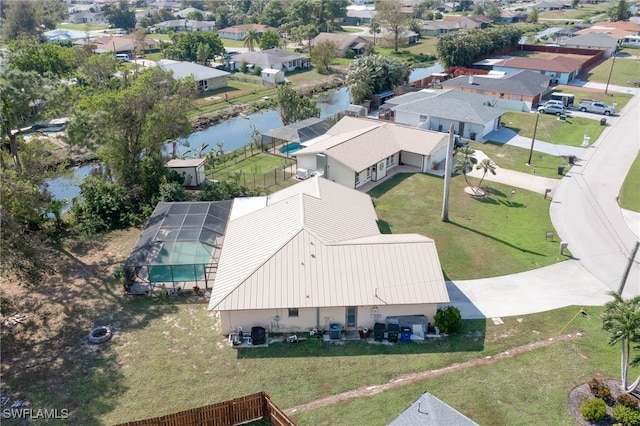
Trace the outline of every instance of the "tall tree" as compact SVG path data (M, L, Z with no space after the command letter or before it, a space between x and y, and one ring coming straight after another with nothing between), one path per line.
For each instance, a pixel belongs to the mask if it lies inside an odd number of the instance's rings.
M482 171L483 173L482 177L478 185L479 190L481 186L483 181L487 174L488 173L493 174L491 175L496 175L496 164L488 158L484 158L480 163L476 165L476 169Z
M260 34L254 29L250 29L248 30L247 30L246 34L243 40L245 45L243 46L248 47L249 51L254 51L254 48L255 44L259 43L260 38Z
M454 172L461 172L468 187L474 189L468 179L468 172L472 170L477 163L477 159L475 157L475 150L468 146L464 146L466 147L459 148L456 155L456 162L454 166Z
M621 381L622 389L626 392L631 392L635 390L640 383L640 376L632 384L628 385L628 372L630 365L638 363L639 359L631 360L631 343L640 339L640 295L625 301L619 293L610 292L608 293L615 299L605 304L602 314L603 329L612 334L609 340L609 345L621 344L621 358L620 362L621 372Z
M308 24L293 28L291 31L291 36L292 40L301 44L306 44L309 54L311 53L312 45L312 41L318 33L316 26L313 24Z
M350 93L353 104L360 104L369 99L374 94L394 89L405 82L408 78L410 71L406 63L391 58L378 55L367 55L356 59L349 64L348 72L344 83L350 88Z
M374 19L379 23L381 27L385 29L393 36L394 44L394 51L398 52L399 43L402 35L409 27L409 16L402 12L403 4L398 0L384 0L376 3L376 14Z
M269 2L263 10L262 14L259 19L259 22L264 25L270 26L275 28L279 28L284 22L286 15L285 9L281 0L270 0Z
M108 19L110 24L114 25L115 27L122 28L128 31L133 30L136 24L135 12L129 9L128 2L121 0L118 5L108 4L103 7L102 11Z
M337 44L333 41L327 40L317 44L312 48L311 57L311 61L314 66L327 72L331 71L330 70L329 66L334 59L336 58L337 54Z
M484 14L494 22L498 22L502 19L501 18L502 11L498 3L494 2L490 2L487 6Z
M2 26L3 32L3 37L7 40L12 40L21 35L37 35L39 32L39 23L37 19L37 2L34 0L29 0L24 2L9 2L8 6L5 10L5 19Z
M300 95L295 89L285 83L284 85L278 86L277 92L277 103L279 107L282 121L285 126L298 121L313 117L319 117L320 113L320 109L317 105L317 102L312 98Z
M378 35L381 31L380 23L375 20L372 20L372 21L369 28L369 33L373 35L373 46L377 45L376 39L377 33Z
M162 54L165 58L182 61L195 62L203 63L218 56L222 57L225 53L224 47L222 41L217 32L178 32L170 35L171 42L163 46ZM205 58L197 54L201 44L206 44L209 48L209 55Z
M272 30L266 30L262 35L259 40L259 45L262 50L265 50L274 48L279 47L281 43L281 39L277 32Z
M607 14L612 21L623 21L627 20L631 17L631 13L629 10L629 4L624 0L619 0L616 4L612 6L608 9Z
M121 89L93 95L81 100L69 125L68 131L70 142L77 144L87 144L98 147L98 155L110 168L119 184L140 195L140 202L148 201L153 194L154 187L147 190L148 186L145 180L148 174L154 175L162 166L162 154L163 148L168 140L188 134L190 126L187 114L191 107L191 102L195 94L196 86L192 78L173 82L170 74L155 67L143 71L136 76L128 76L129 85Z
M527 18L526 22L535 24L538 23L539 15L539 9L535 7L531 9L527 17Z

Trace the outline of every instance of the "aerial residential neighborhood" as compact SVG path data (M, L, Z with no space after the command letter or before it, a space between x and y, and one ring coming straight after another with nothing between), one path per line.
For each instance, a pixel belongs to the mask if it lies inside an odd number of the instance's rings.
M596 1L266 0L26 0L0 3L0 399L2 424L144 425L257 424L280 425L522 425L555 424L640 425L640 124L640 17L637 3Z

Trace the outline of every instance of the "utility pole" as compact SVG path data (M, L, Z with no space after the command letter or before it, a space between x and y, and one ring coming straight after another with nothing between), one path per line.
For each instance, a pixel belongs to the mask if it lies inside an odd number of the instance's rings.
M609 84L611 79L614 66L616 57L617 47L616 48L613 53L613 59L610 71L607 82L605 90L605 95L608 94L608 90Z
M635 246L630 257L628 262L624 273L619 286L618 293L621 297L629 274L633 263L637 253L640 246L640 242L636 241Z
M442 215L441 220L444 222L449 222L448 211L448 204L450 184L451 176L453 165L454 135L454 126L452 122L449 131L449 139L447 147L447 152L445 162L444 190L443 199Z
M531 167L532 156L534 145L535 139L540 113L537 113L534 128L533 136L532 138L530 150L527 165Z

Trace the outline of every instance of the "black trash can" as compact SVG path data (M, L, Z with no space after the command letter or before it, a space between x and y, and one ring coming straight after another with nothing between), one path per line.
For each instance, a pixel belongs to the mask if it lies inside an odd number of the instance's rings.
M606 120L607 122L606 118L601 118L600 120L600 124L602 125L606 125Z
M576 156L574 155L569 155L568 157L568 161L570 165L574 165L575 163Z
M341 336L341 325L338 323L333 323L331 324L330 325L330 329L329 336L331 340L340 340Z
M262 345L266 343L266 331L264 327L254 326L256 327L252 327L251 332L251 336L252 344L255 345Z
M563 165L559 165L557 171L558 175L563 175L564 173L565 166Z
M387 338L389 342L396 343L398 342L398 340L400 332L400 326L397 324L389 324L387 327L388 336Z
M410 343L411 339L412 329L409 327L402 327L401 330L400 337L400 341L403 343Z
M379 342L383 341L385 332L386 331L386 327L384 323L375 323L374 328L374 340Z

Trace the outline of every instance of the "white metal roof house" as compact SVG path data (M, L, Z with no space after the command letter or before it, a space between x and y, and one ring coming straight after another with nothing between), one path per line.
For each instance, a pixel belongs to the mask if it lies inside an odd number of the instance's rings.
M306 147L296 152L297 170L311 171L321 175L328 179L350 188L358 188L371 181L377 181L387 176L389 170L401 164L414 167L415 171L425 173L436 168L446 158L448 135L415 127L396 124L380 120L345 116L325 134L301 144Z
M434 240L417 234L382 235L378 229L376 213L368 195L316 176L266 197L236 198L233 203L208 308L219 312L223 333L230 333L241 327L245 330L260 326L272 331L289 332L302 332L314 329L328 329L330 324L338 323L346 329L373 328L374 322L384 322L387 316L402 315L426 315L432 321L439 303L448 303L449 299Z
M243 63L250 65L261 67L263 69L269 68L278 70L282 70L286 72L298 69L308 68L310 64L310 58L302 54L288 51L277 48L264 50L240 53L231 56L230 61L230 66L231 70L239 70Z
M193 76L197 84L199 92L212 90L227 86L228 82L228 72L189 62L163 59L157 62L159 67L166 71L172 71L174 79L181 79L189 76Z
M496 106L497 101L489 96L449 89L450 90L424 90L407 94L392 99L384 105L392 111L392 119L397 123L443 132L448 132L450 125L454 124L455 133L465 138L482 141L485 135L499 127L500 119L506 110Z
M264 82L270 84L276 84L285 82L284 71L268 68L261 70L261 77Z

